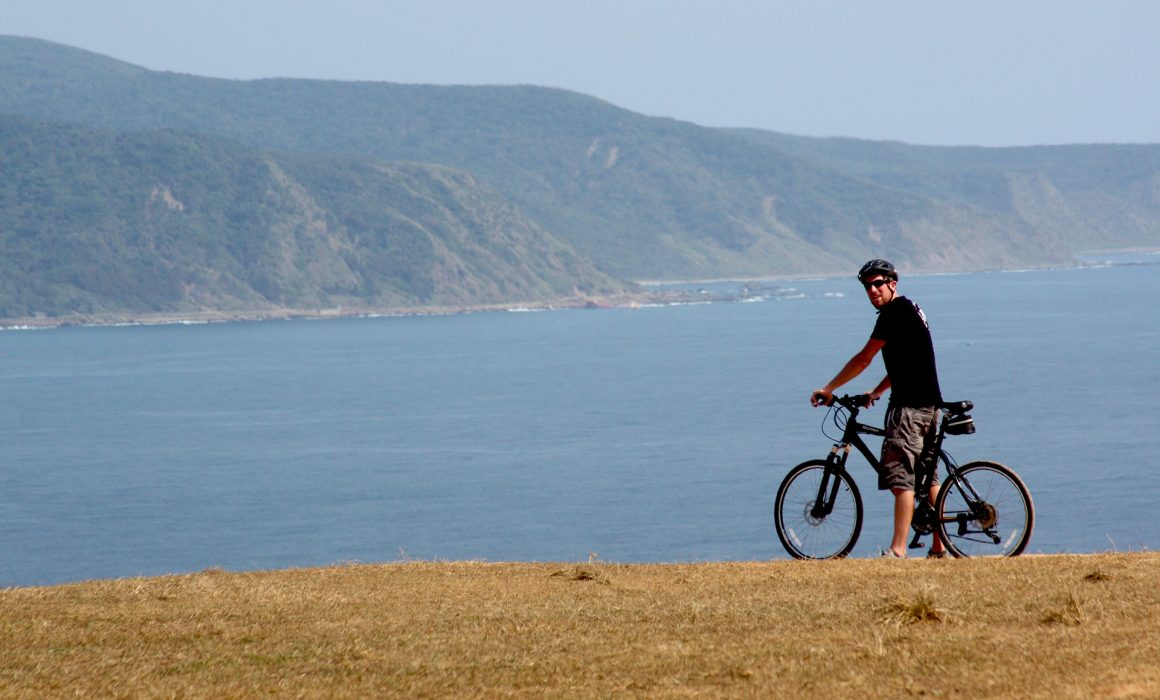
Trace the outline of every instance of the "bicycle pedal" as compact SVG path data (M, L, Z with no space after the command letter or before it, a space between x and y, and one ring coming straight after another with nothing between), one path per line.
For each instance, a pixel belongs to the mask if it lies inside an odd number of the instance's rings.
M908 546L909 549L920 549L925 548L925 544L921 542L911 542Z

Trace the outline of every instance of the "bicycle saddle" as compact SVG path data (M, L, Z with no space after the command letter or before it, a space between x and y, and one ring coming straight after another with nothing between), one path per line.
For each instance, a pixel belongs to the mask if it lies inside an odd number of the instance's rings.
M956 402L945 402L940 404L940 408L954 414L960 414L969 411L973 408L973 402L969 401L960 401Z

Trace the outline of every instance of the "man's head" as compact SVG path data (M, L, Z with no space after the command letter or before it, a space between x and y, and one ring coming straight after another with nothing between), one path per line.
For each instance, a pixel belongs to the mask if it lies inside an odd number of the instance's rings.
M876 308L880 308L893 300L896 294L898 275L892 263L882 259L873 259L864 264L858 274L858 278L865 288L870 301Z

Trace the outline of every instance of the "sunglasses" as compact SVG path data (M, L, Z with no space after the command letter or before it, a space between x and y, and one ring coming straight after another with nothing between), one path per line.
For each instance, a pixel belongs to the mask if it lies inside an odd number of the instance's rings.
M884 285L888 284L891 281L887 279L879 279L869 282L864 282L862 283L865 289L868 290L872 287L876 289L880 288Z

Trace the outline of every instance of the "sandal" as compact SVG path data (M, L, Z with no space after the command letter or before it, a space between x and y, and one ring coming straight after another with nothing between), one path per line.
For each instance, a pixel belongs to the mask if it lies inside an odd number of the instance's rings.
M947 552L944 550L936 552L932 550L927 553L926 558L931 559L942 559L947 558Z
M893 550L889 548L884 549L880 550L880 557L885 558L891 558L900 559L907 558L904 556L900 556L893 552Z

